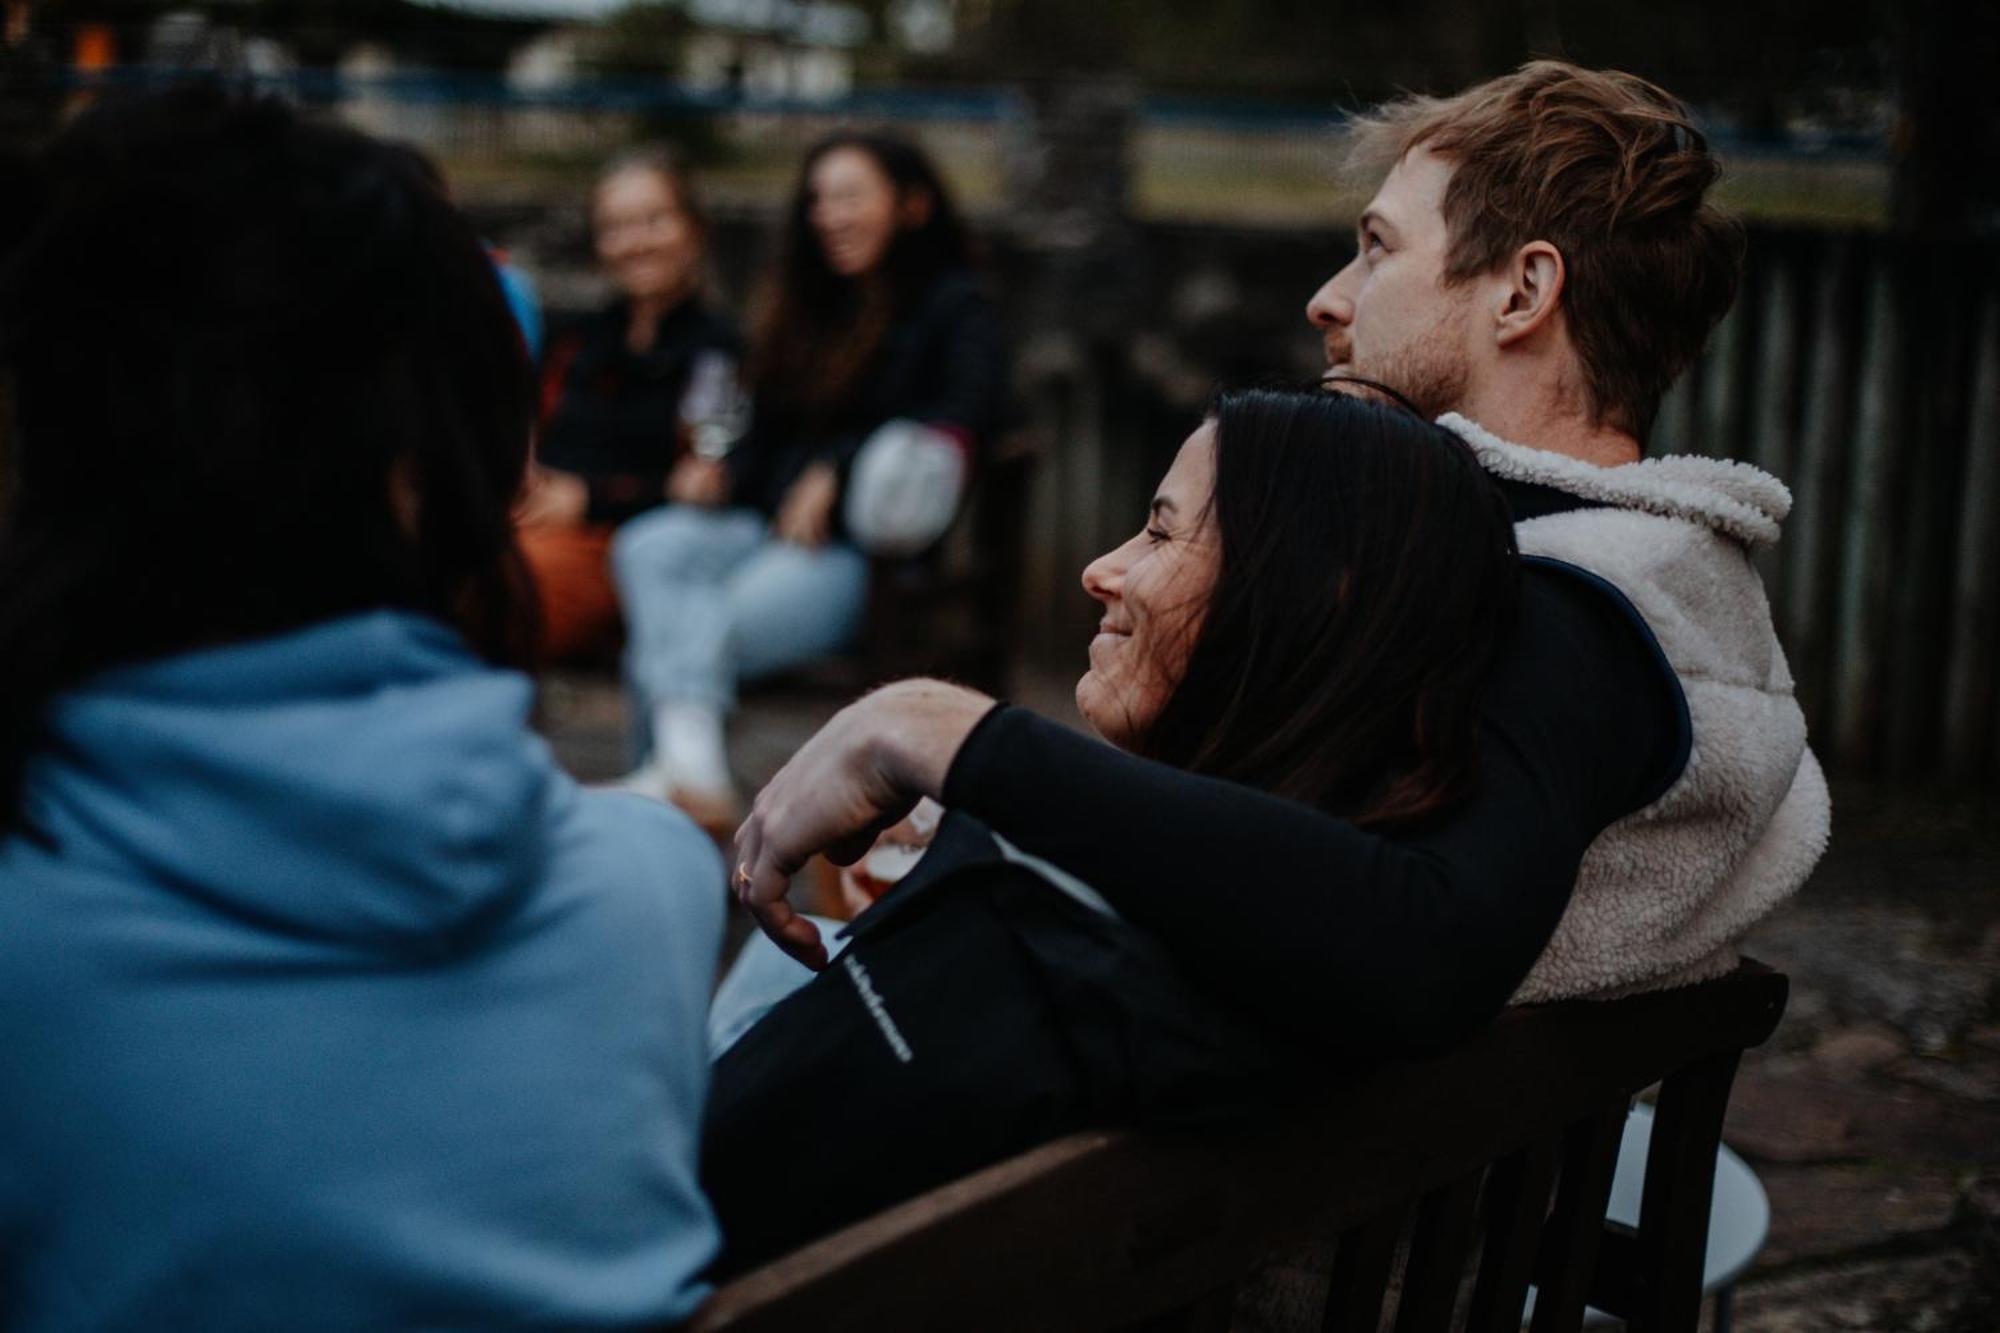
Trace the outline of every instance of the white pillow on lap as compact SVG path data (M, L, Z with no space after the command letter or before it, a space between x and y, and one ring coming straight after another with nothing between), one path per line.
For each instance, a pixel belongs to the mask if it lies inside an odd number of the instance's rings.
M951 525L964 491L967 472L966 451L954 436L909 419L894 419L877 428L862 445L850 472L844 499L845 526L857 545L872 555L896 557L917 554L940 539Z

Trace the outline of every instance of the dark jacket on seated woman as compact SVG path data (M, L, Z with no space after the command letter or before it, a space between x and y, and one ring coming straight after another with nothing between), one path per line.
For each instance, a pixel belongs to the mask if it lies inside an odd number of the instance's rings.
M954 435L975 455L1005 425L1007 361L997 312L970 271L954 268L938 275L909 309L886 329L877 352L844 401L827 413L814 414L765 387L756 394L752 432L729 456L732 503L773 515L794 482L814 462L830 462L838 469L843 483L864 442L879 425L899 418L927 423Z
M660 319L652 346L640 353L627 346L631 304L624 300L571 321L552 341L544 382L545 417L537 456L544 466L581 477L588 489L587 523L617 523L661 502L668 473L683 449L681 410L697 362L707 354L725 357L732 373L742 351L735 325L692 296Z

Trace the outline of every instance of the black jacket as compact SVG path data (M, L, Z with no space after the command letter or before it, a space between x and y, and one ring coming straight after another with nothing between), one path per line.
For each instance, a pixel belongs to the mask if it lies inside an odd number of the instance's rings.
M977 453L1005 424L1008 369L997 313L970 273L960 270L942 273L925 294L887 329L882 345L848 403L822 421L807 423L768 392L757 393L752 432L729 456L732 483L731 502L773 515L797 477L815 462L831 462L844 482L859 448L878 426L901 417L936 425L960 436Z
M617 522L665 501L664 482L682 447L678 410L695 363L704 352L721 352L735 362L741 353L737 332L729 321L691 298L662 318L651 349L635 354L625 345L630 306L623 301L572 322L552 339L544 382L545 415L537 458L543 465L582 477L589 491L588 520L601 523Z
M718 1272L738 1271L931 1187L1070 1131L1092 1126L1192 1124L1227 1118L1263 1104L1310 1068L1295 1049L1263 1035L1193 985L1181 965L1145 932L1082 905L1002 854L984 825L955 812L913 873L850 927L852 942L828 969L775 1007L714 1065L705 1121L701 1180L725 1235ZM790 1147L803 1131L822 1147L805 1153Z

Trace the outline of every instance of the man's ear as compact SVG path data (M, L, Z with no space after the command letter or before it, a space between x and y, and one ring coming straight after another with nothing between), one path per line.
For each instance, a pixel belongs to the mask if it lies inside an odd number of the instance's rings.
M1516 250L1503 274L1504 282L1500 288L1495 330L1497 343L1504 347L1529 336L1546 326L1558 309L1566 280L1566 269L1560 252L1551 242L1531 241Z

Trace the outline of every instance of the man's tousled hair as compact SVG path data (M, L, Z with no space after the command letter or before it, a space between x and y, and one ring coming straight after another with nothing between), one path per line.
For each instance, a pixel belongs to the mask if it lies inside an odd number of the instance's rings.
M1445 99L1414 95L1387 104L1354 121L1349 146L1354 164L1385 171L1418 145L1450 161L1453 168L1442 207L1451 246L1444 279L1453 284L1500 269L1525 243L1547 241L1561 253L1565 271L1562 310L1580 359L1592 420L1646 439L1666 389L1691 362L1734 299L1741 279L1744 242L1739 225L1705 200L1720 167L1685 106L1658 86L1626 72L1589 70L1544 59Z

